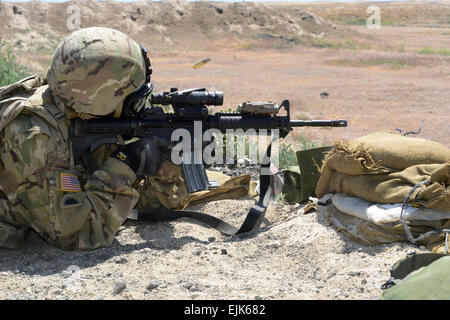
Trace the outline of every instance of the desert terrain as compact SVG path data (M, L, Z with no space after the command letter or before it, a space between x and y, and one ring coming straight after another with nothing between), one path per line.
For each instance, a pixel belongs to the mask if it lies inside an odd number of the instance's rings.
M0 38L13 45L21 63L33 72L45 75L57 44L71 31L73 6L80 9L80 27L107 26L123 31L148 48L153 70L152 81L159 92L173 87L184 88L202 87L224 91L224 109L235 108L241 101L290 100L294 119L348 119L348 128L298 128L283 141L298 151L303 147L301 136L320 145L332 145L336 139L351 139L379 130L416 131L423 125L419 136L450 146L450 1L436 1L385 3L240 3L167 1L126 3L85 1L76 0L64 3L0 3ZM123 226L112 247L89 252L65 252L48 245L31 232L21 251L0 250L0 299L343 299L379 299L381 286L389 277L389 267L409 252L426 250L406 243L396 243L370 247L353 242L337 232L319 212L303 214L302 204L290 205L280 201L270 204L262 229L240 237L224 238L217 231L184 221L157 224L128 222ZM195 207L237 225L242 222L252 199L218 201ZM366 24L369 4L380 8L381 25L379 29L369 29ZM208 57L210 62L195 70L192 65Z

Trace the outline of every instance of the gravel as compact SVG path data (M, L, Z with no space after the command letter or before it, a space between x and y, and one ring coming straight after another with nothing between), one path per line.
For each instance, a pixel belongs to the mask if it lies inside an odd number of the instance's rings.
M269 207L260 229L245 235L230 237L223 236L215 230L187 220L164 223L153 223L129 221L122 228L111 247L90 251L62 251L43 241L33 232L28 233L22 250L0 250L0 299L227 299L344 299L378 299L381 294L380 286L388 280L390 266L408 253L422 251L406 243L395 243L376 246L365 246L349 240L329 225L320 212L301 215L300 205L291 205L280 202L272 202ZM249 198L240 200L223 200L195 206L190 209L211 213L237 226L243 222L248 209L255 201Z
M127 285L125 281L118 281L120 282L116 282L114 288L114 294L116 294L116 295L121 293L126 289Z

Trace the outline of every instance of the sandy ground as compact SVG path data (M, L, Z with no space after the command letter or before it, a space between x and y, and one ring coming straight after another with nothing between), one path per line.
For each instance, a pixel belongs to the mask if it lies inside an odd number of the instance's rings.
M394 130L398 128L408 131L416 131L424 123L420 136L450 146L450 89L450 60L446 57L425 56L411 53L382 52L374 50L354 51L342 51L327 49L292 48L287 50L196 52L164 56L156 52L151 56L154 72L153 79L156 89L164 91L171 87L187 88L194 87L203 87L224 91L224 104L226 108L236 108L238 103L248 100L268 100L280 102L284 99L290 99L293 118L308 119L348 119L348 128L299 128L294 130L294 135L301 135L324 144L331 144L337 139L350 139L379 130ZM389 65L359 66L339 65L333 62L344 59L404 59L414 65L406 65L398 69ZM209 56L211 62L198 69L193 69L191 65ZM323 92L328 92L329 96L324 99L319 95Z
M403 242L373 247L362 246L339 235L326 221L321 213L304 214L295 206L271 203L261 230L240 237L224 238L216 230L184 221L157 224L129 222L123 226L112 247L96 250L92 252L64 252L45 243L32 233L28 238L23 249L19 251L0 250L0 299L220 299L244 300L249 299L327 299L339 300L362 299L378 299L381 293L380 286L389 279L389 267L409 252L421 250ZM222 218L236 225L242 222L248 207L252 204L253 200L223 200L194 207Z

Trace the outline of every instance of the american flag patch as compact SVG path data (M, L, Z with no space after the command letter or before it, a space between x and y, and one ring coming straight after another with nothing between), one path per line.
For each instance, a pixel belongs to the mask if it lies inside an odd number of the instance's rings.
M72 192L80 192L81 190L80 185L78 179L75 175L67 173L60 173L60 181L61 191Z

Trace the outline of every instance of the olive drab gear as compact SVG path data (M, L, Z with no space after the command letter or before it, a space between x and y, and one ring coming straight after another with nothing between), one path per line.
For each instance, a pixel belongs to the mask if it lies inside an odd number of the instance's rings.
M450 300L450 257L448 254L426 253L417 254L413 253L395 263L390 269L391 277L382 287L384 290L380 298L382 300Z
M48 73L48 83L56 104L61 108L65 106L72 108L76 113L100 116L109 114L113 112L120 112L123 103L128 95L139 90L149 80L149 73L146 58L141 47L132 39L123 33L113 29L101 27L92 27L78 30L66 37L59 45L54 54L51 66Z
M288 203L303 203L309 200L309 197L315 196L315 189L320 176L319 170L322 164L326 153L332 150L332 146L328 146L324 147L321 147L298 151L296 153L298 165L288 167L284 172L284 183L282 192L285 198Z

